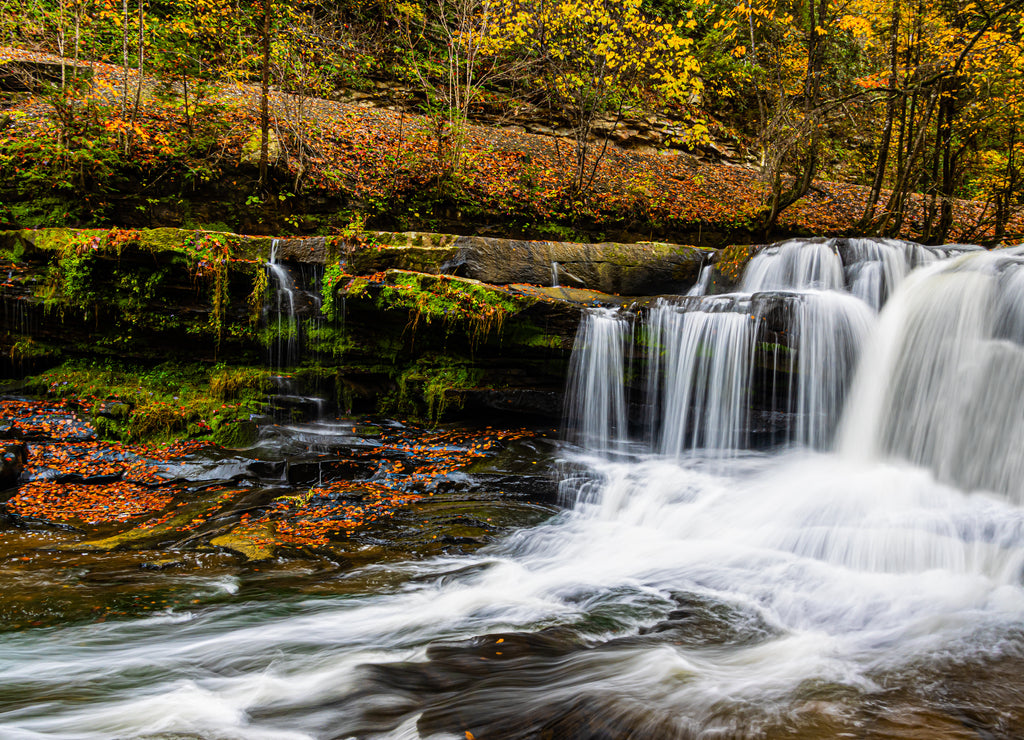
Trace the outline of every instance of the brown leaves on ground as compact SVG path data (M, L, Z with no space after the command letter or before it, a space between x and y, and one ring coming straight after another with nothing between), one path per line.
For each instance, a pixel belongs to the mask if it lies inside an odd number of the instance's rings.
M341 195L394 212L406 199L421 200L424 192L444 192L457 207L514 219L520 223L587 223L598 229L655 228L660 231L752 229L768 195L755 169L705 161L677 151L639 152L610 145L598 169L591 191L583 198L569 192L567 171L574 156L571 140L530 134L520 129L469 125L464 170L453 183L441 186L430 120L422 116L322 99L306 99L302 133L304 157L296 157L297 137L288 134L284 109L294 105L294 98L275 93L271 103L289 155L283 165L294 178L300 175L305 187L326 195ZM849 233L862 215L868 187L818 181L811 193L783 212L778 228L826 235ZM257 86L225 83L211 97L221 108L216 114L225 125L216 147L219 165L226 174L243 158L243 149L259 127ZM149 96L136 123L135 161L143 167L159 165L188 129L181 111ZM6 136L22 136L48 128L48 105L37 95L16 103L10 110L12 124ZM974 241L990 235L982 223L986 215L983 203L956 201L952 239ZM134 81L136 72L105 63L87 63L94 71L94 96L110 104L125 74ZM912 198L902 237L917 238L925 203ZM0 47L0 58L56 60L54 56ZM1011 233L1024 232L1024 221L1020 218L1008 228ZM150 80L145 87L155 88L158 81Z

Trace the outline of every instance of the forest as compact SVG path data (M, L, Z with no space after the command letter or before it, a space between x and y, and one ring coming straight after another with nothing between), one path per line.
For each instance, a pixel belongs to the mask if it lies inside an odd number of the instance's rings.
M331 234L356 226L556 238L675 239L733 241L793 233L909 237L924 243L1010 241L1021 236L1021 54L1024 2L889 0L513 0L496 4L485 0L313 0L306 2L223 0L1 0L0 13L0 220L6 228L41 226L193 226L262 233Z

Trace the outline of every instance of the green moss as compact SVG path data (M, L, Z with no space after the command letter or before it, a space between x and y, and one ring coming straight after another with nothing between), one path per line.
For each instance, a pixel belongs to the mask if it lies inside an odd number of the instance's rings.
M335 302L336 291L339 283L347 273L346 268L341 261L328 264L325 268L321 283L321 313L331 320L337 319L337 312Z
M476 282L445 276L433 276L416 273L394 272L388 274L388 281L377 296L377 307L383 310L398 308L409 310L411 317L410 322L413 328L421 321L427 323L440 322L450 329L457 326L463 328L474 344L486 338L492 331L500 332L505 320L533 303L534 299L517 296Z
M742 275L744 269L754 253L754 246L736 243L721 250L719 259L716 265L717 272L732 283L737 283Z
M250 415L263 411L269 379L267 371L261 368L190 365L170 362L152 367L141 367L113 362L71 362L26 380L26 389L30 394L93 399L95 403L93 424L103 438L134 442L164 442L186 437L207 439L242 447L251 442L252 428L248 424ZM111 403L119 408L116 414L110 412Z
M329 356L340 359L357 346L355 339L343 326L335 325L326 325L306 329L306 349L313 353L322 356Z
M269 371L263 368L233 367L218 365L210 372L208 384L210 392L215 398L222 400L232 400L251 393L264 394L270 390L271 384Z
M482 376L482 371L466 359L447 355L429 354L420 358L397 378L398 389L381 400L381 411L422 418L435 425L439 421L450 406L461 408L464 401L463 392L477 386Z

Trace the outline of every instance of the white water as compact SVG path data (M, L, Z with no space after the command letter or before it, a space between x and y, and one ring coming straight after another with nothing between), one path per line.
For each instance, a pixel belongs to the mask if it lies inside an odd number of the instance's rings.
M589 720L620 728L618 734L552 734L556 737L769 738L1019 736L1024 703L1019 677L1023 665L1024 519L1018 488L963 483L945 454L988 473L984 480L1021 482L1018 464L1020 409L1022 281L1015 254L973 255L913 274L889 301L872 336L848 409L841 453L736 454L727 470L698 452L679 460L661 455L622 457L624 404L614 387L629 370L618 347L628 340L629 324L610 312L581 334L574 364L590 395L576 407L578 440L595 442L600 454L571 454L586 494L573 510L475 555L398 566L405 584L352 598L232 605L138 620L0 635L0 738L340 738L539 737L556 713L578 707ZM540 633L556 626L563 642L579 638L591 649L499 659L510 632ZM491 634L485 656L469 651L448 662L430 645ZM686 319L666 311L663 324L687 332ZM657 625L665 629L637 638L638 630Z
M664 455L679 456L684 450L697 447L712 449L726 455L741 448L746 425L746 393L750 380L750 357L754 339L752 318L745 312L734 312L734 300L729 296L699 302L694 311L663 303L653 308L648 319L648 397L652 410L657 412L657 420L652 426L653 447Z
M842 434L842 450L869 459L897 457L932 470L939 479L967 489L985 489L1007 494L1017 503L1024 503L1024 395L1024 259L1004 253L985 253L966 256L927 267L915 274L884 310L873 342L866 355Z
M270 259L266 264L268 275L272 277L274 298L265 308L268 326L273 329L274 337L268 344L270 368L279 370L297 365L299 357L299 321L297 309L298 288L288 269L277 261L277 248L278 240L272 240Z
M698 278L694 284L689 290L686 295L691 297L695 297L707 295L711 286L714 273L714 265L710 264L706 264L699 270Z
M579 327L572 356L570 374L572 389L567 395L565 414L568 437L583 447L602 454L622 451L627 441L627 423L625 398L626 348L630 340L631 327L622 315L612 309L596 309L589 312Z
M685 731L759 738L766 727L855 714L896 674L941 670L946 661L966 663L1021 650L1014 633L1024 609L1020 580L1024 514L998 497L965 494L937 483L923 470L884 465L865 466L819 455L738 460L734 475L713 475L655 458L619 464L591 460L591 472L602 480L601 499L477 556L404 566L417 580L390 593L355 598L217 608L131 621L7 635L0 638L0 737L136 738L164 732L207 738L393 737L419 737L414 722L425 708L450 714L462 710L470 719L462 726L481 737L487 725L529 727L532 714L587 698L610 711L625 712L634 730L655 722L658 737L686 737ZM534 631L557 624L599 647L529 664L492 662L493 670L473 669L472 688L441 696L380 684L360 665L424 660L429 643L497 632ZM657 622L679 607L681 594L698 615L672 639L617 643L612 639ZM831 685L832 700L818 699L814 685Z
M840 290L844 287L843 263L832 240L820 242L807 242L794 240L763 249L751 259L746 268L742 282L742 292L751 293L773 290L801 290L805 289Z

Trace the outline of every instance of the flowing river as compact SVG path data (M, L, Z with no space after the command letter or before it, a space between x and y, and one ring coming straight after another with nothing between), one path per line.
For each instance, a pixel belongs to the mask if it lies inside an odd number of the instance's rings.
M581 327L570 380L566 442L557 451L564 511L471 554L359 568L341 576L331 595L241 599L235 575L190 576L189 590L226 593L220 603L182 604L142 617L0 633L0 738L268 738L1015 738L1024 737L1024 395L1024 256L1012 250L991 253L872 242L839 253L831 248L776 248L751 262L740 294L683 297L652 308L641 326L617 312L592 310ZM783 432L758 437L746 389L771 386L772 378L788 385L773 413L789 420ZM750 328L772 311L784 311L789 355ZM628 379L633 361L646 353L646 377ZM775 357L773 376L763 374L766 353Z

